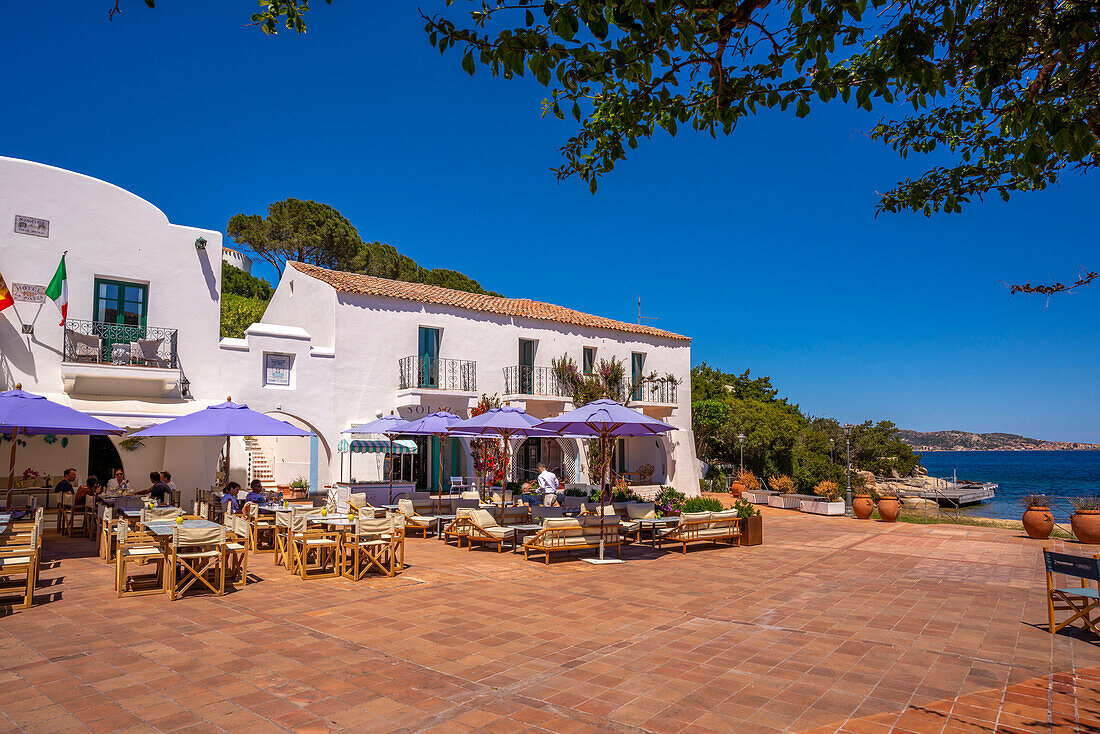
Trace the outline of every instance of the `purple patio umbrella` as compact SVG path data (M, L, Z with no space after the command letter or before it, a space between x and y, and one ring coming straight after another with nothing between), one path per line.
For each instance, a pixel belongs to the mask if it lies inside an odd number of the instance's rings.
M599 399L574 410L539 423L538 428L555 432L592 436L600 441L600 458L601 508L600 515L602 519L610 488L605 482L610 461L609 439L613 438L657 435L672 431L674 427L609 399ZM601 536L599 562L605 562L603 541Z
M14 390L0 393L0 434L10 437L12 444L5 506L9 509L14 488L15 461L19 435L65 434L70 435L121 435L125 430L66 406L51 401L42 396L24 392L18 383Z
M367 423L356 426L341 432L347 434L381 434L386 436L390 443L390 451L388 455L389 465L389 500L392 504L393 464L393 436L401 434L410 422L391 412L391 414ZM349 474L351 465L349 457ZM341 478L343 469L341 464Z
M514 436L534 437L559 436L556 432L535 428L541 421L517 407L504 406L497 408L491 408L484 413L456 423L450 427L451 434L465 436L490 436L499 437L504 440L504 474L506 483L509 457L508 440Z
M442 440L449 436L449 428L463 419L458 416L447 411L439 411L409 422L400 431L400 435L414 435L433 436L439 439L441 443L439 453L437 482L438 496L437 510L441 510L442 496L442 457L443 451Z
M287 422L249 409L247 405L233 403L229 397L225 403L214 405L187 415L169 420L134 433L135 437L226 437L226 460L227 478L230 465L230 450L229 437L234 436L312 436L311 432L296 427Z

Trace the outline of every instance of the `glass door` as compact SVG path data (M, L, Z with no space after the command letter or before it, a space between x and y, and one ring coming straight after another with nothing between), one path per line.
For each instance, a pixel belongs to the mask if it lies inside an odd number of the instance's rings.
M637 383L641 378L643 374L645 357L645 353L632 353L631 366L632 384ZM631 395L631 399L638 401L642 399L643 391L640 383Z
M93 310L94 332L103 339L104 356L109 359L115 343L128 344L146 337L148 289L148 285L96 278L94 282L95 300Z
M440 334L439 329L424 327L420 327L419 331L418 362L419 369L418 382L419 387L437 388L439 384L439 354Z
M523 394L533 394L533 375L535 344L534 340L519 339L519 368L520 388L519 392Z

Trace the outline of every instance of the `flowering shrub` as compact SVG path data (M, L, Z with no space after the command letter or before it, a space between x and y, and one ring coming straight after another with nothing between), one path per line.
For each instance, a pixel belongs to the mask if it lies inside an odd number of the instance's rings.
M786 494L794 492L796 488L796 484L790 476L785 474L782 474L772 478L771 482L772 488L778 492Z
M671 487L664 486L654 500L654 507L655 511L658 516L663 516L670 513L680 511L686 499L685 495Z
M30 481L37 480L41 475L40 473L30 468L26 468L22 474L23 481Z
M503 486L504 478L504 457L500 441L495 438L479 438L471 441L471 448L474 470L489 486ZM471 417L483 414L492 408L501 406L499 397L495 395L491 396L482 395L478 403L470 412Z
M738 471L737 477L737 481L743 485L747 491L757 491L761 489L761 485L759 481L752 471L745 469Z
M841 494L840 489L837 483L829 480L823 480L816 485L813 490L815 494L820 496L831 502L839 501Z

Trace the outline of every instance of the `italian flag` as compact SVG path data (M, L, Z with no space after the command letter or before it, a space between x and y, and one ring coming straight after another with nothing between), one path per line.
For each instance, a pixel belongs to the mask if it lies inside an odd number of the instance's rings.
M15 303L13 298L7 287L2 275L0 275L0 311L2 311Z
M65 264L65 255L63 254L58 267L53 277L46 290L46 296L53 300L61 311L62 317L62 321L59 325L63 326L67 318L68 292L66 267Z

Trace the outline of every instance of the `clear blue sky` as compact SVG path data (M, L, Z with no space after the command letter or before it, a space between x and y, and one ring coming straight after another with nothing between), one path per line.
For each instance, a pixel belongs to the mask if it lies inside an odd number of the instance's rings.
M864 136L876 117L834 103L802 120L776 113L745 122L733 137L717 140L689 133L646 143L591 196L582 182L557 183L550 171L571 128L539 116L544 90L529 79L509 82L462 73L457 55L442 57L427 44L415 4L336 0L331 7L316 2L308 35L271 38L243 25L255 6L250 0L170 4L149 11L140 0L122 0L123 15L108 23L110 0L14 4L5 17L2 51L5 113L0 119L0 153L53 164L110 181L156 203L174 222L223 230L233 213L263 213L268 203L291 196L329 202L349 218L365 239L390 243L425 266L454 268L505 294L543 300L630 321L638 295L657 326L693 336L693 361L765 375L808 412L853 421L889 418L908 428L1015 432L1044 438L1100 442L1100 287L1046 303L1008 294L1005 282L1071 279L1080 266L1100 267L1096 217L1100 178L1068 177L1058 188L1003 203L998 199L951 217L873 216L877 192L924 168L920 160L904 161ZM442 0L419 0L425 11L442 6Z

